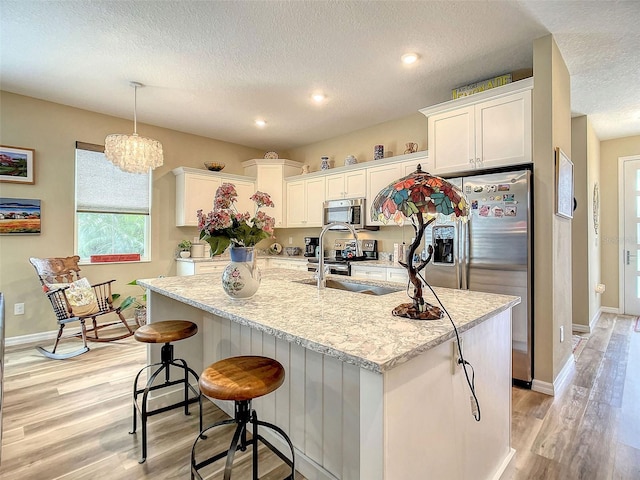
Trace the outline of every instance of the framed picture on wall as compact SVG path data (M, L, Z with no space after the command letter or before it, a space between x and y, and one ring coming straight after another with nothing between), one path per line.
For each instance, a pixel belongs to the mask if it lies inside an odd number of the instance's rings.
M12 183L35 184L35 165L34 150L26 148L0 145L0 182Z
M41 232L41 201L37 199L5 198L0 197L0 235L39 235Z
M562 217L572 219L574 207L574 182L573 163L562 151L559 147L556 147L555 153L556 175L556 214Z

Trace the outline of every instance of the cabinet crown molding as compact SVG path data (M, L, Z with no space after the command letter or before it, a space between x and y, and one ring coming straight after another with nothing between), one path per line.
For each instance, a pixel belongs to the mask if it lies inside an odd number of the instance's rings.
M434 114L440 113L466 106L475 104L490 99L496 99L500 97L528 90L532 90L534 86L534 78L530 77L524 79L468 96L448 101L421 109L418 111L427 117Z
M220 172L214 172L207 170L189 167L177 167L172 170L175 176L177 176L188 173L189 174L195 174L203 176L225 179L254 182L252 181L256 180L252 177L226 173Z
M303 164L301 162L287 159L251 159L242 162L242 166L245 168L257 165L282 165L294 167L298 168L302 168Z

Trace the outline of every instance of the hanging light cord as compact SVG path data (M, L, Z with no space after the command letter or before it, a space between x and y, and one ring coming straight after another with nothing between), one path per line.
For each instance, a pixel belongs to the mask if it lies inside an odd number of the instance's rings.
M419 271L418 275L424 284L427 286L434 296L440 307L449 319L453 327L458 347L459 358L456 362L462 366L466 380L471 392L472 398L472 414L475 420L479 422L481 419L481 412L478 398L477 397L475 389L475 372L473 366L467 361L464 358L459 335L457 328L450 315L431 286L422 275ZM471 379L467 370L467 366L471 367ZM407 289L409 289L409 285L408 283Z
M131 84L134 88L134 131L133 135L137 137L137 89L140 85L136 82L132 82Z

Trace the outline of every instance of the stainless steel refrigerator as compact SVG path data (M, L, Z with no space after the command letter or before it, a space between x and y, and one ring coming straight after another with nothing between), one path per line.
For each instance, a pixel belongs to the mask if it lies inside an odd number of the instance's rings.
M530 387L533 373L532 354L532 230L532 195L530 170L519 170L447 179L462 188L471 206L470 220L465 224L435 223L425 231L426 245L431 244L434 248L432 261L426 268L426 279L431 285L519 296L523 300L513 309L512 324L512 377L516 383Z

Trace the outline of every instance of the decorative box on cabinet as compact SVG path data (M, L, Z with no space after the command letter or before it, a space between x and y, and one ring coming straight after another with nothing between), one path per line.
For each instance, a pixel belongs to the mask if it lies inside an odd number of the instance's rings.
M176 226L197 226L197 210L201 209L206 212L210 211L213 207L213 202L216 190L223 183L231 183L235 186L238 196L236 207L240 212L254 212L255 204L249 199L255 192L255 185L252 179L237 175L223 174L185 167L179 167L173 170L176 179Z
M480 93L420 110L428 119L428 137L430 158L433 163L433 173L440 174L528 163L532 162L532 121L531 92L533 85L533 77Z
M361 198L366 196L366 169L359 169L355 171L326 175L326 191L325 199L330 200L350 198Z
M291 228L300 227L321 227L323 222L323 212L322 205L324 201L325 193L325 176L317 176L309 179L290 181L286 182L287 211L286 215L287 221L287 227Z
M256 181L256 190L268 193L274 203L274 208L265 209L266 213L275 219L275 226L278 228L286 227L286 216L285 212L286 202L286 193L284 183L284 178L287 177L297 175L301 172L302 163L285 159L252 159L242 163L246 175L250 177L255 177Z

